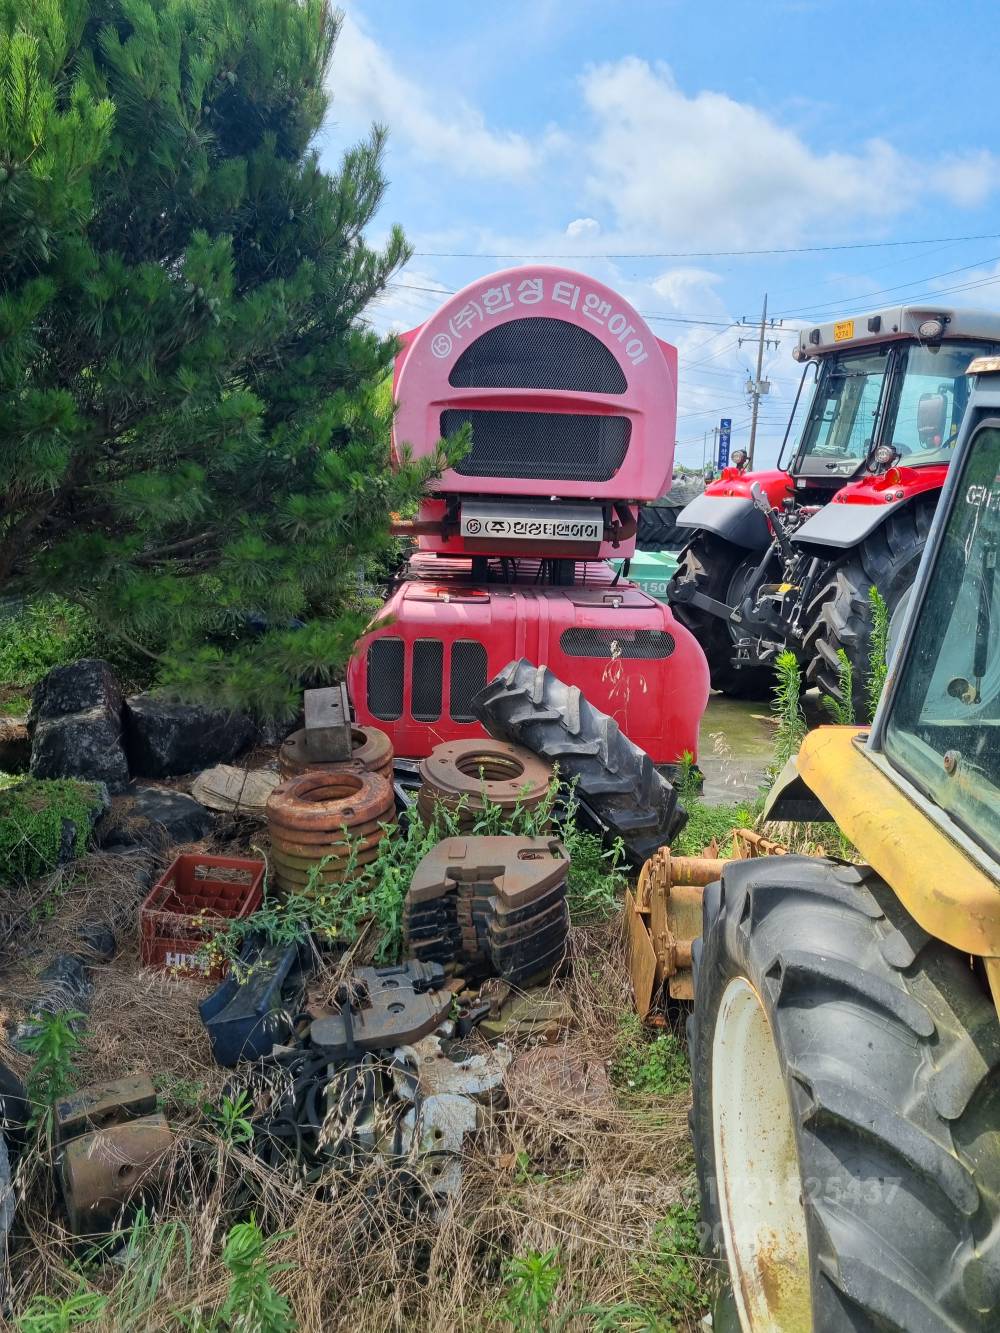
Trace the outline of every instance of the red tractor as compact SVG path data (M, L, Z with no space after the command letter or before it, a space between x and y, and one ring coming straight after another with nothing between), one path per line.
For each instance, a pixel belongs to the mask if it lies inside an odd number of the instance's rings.
M404 335L396 365L394 447L419 457L467 423L471 426L471 450L439 482L408 529L420 548L350 664L348 683L358 721L388 731L398 757L420 758L441 742L477 738L485 734L472 713L472 698L512 660L526 659L576 687L656 763L675 764L685 752L697 755L699 723L708 697L708 666L693 634L677 622L669 608L612 571L607 558L634 553L638 503L661 496L671 474L676 403L676 349L654 337L640 316L616 293L586 276L557 268L532 266L500 272L463 290L422 326Z
M676 519L691 534L667 593L677 618L696 634L709 660L713 687L734 696L766 697L772 685L774 658L786 647L796 653L810 683L840 700L845 677L841 649L849 662L854 706L860 718L869 670L873 610L869 590L875 586L891 613L913 581L947 469L969 391L965 370L973 357L994 352L1000 344L1000 316L987 313L906 306L802 330L793 356L805 365L776 469L749 473L743 451ZM801 398L813 384L810 404L788 464L783 464Z

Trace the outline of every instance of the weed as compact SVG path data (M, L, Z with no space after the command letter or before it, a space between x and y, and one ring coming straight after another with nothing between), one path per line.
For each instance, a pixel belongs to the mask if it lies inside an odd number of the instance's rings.
M173 1107L188 1111L200 1111L203 1105L205 1096L205 1085L199 1080L182 1078L166 1073L154 1075L154 1085L157 1091L158 1109Z
M671 1327L689 1317L692 1310L703 1309L707 1303L706 1292L701 1280L699 1258L699 1217L697 1205L676 1204L654 1227L650 1250L635 1261L636 1276L645 1290L646 1302L660 1321L668 1321L666 1326Z
M703 855L706 847L716 842L722 855L728 854L724 845L728 836L735 828L752 827L759 815L763 805L762 799L732 803L716 806L707 806L698 801L688 805L688 821L672 845L673 853L680 855Z
M677 767L677 776L673 784L682 804L688 806L696 803L700 800L702 791L702 780L696 764L695 757L690 751L683 751Z
M54 868L64 853L68 829L73 833L73 854L80 855L85 849L93 822L94 811L99 799L94 785L70 779L28 779L4 787L0 792L0 878L23 880L34 878Z
M179 1250L185 1277L190 1272L192 1259L192 1241L190 1227L176 1220L156 1221L140 1208L129 1228L113 1233L97 1245L87 1257L95 1263L113 1256L121 1275L109 1300L113 1308L112 1324L117 1333L146 1329L150 1325L148 1317L169 1283L169 1274Z
M796 753L806 733L807 727L801 704L802 683L799 665L794 653L786 649L775 658L776 680L772 710L778 722L775 739L774 771L778 772L792 755Z
M246 1090L240 1090L236 1096L224 1095L217 1107L208 1108L210 1116L219 1135L225 1144L232 1147L249 1143L253 1138L254 1131L249 1118L253 1109L251 1100Z
M662 1031L650 1039L637 1015L625 1012L619 1019L616 1049L610 1068L613 1082L624 1092L644 1095L669 1096L682 1091L690 1085L690 1072L687 1057L682 1044L672 1032Z
M76 1291L65 1297L39 1296L34 1298L18 1319L16 1325L18 1333L69 1333L103 1319L107 1313L108 1299L106 1295L90 1290L81 1282Z
M17 614L0 620L0 685L30 687L54 667L91 654L94 648L94 637L89 617L82 608L56 597L47 597L25 604Z
M51 1142L55 1102L73 1089L73 1060L83 1040L72 1024L84 1021L85 1015L75 1011L44 1012L36 1017L37 1030L23 1040L22 1049L34 1059L26 1081L26 1088L31 1109L30 1126L39 1130L47 1142Z
M853 667L845 650L841 648L837 651L838 663L838 681L840 693L840 699L825 694L823 700L835 723L842 725L854 725L855 715L853 697L853 684L854 678Z
M274 1263L269 1256L274 1247L287 1238L287 1233L266 1238L252 1215L248 1221L234 1225L228 1232L222 1256L223 1263L231 1275L227 1295L214 1328L223 1328L232 1333L294 1333L297 1327L287 1300L277 1292L273 1284L275 1277L294 1266L288 1263Z
M890 617L887 604L875 585L869 587L869 599L872 617L872 630L866 687L867 705L869 720L873 719L886 679L888 668L888 642Z
M505 1290L497 1312L500 1318L510 1324L517 1333L534 1333L551 1328L550 1317L551 1306L563 1275L558 1250L553 1248L543 1252L533 1252L510 1259L504 1269L503 1279Z

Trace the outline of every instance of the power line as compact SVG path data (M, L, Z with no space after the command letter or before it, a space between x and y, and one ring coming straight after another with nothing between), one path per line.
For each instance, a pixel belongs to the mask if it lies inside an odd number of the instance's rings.
M1000 261L1000 255L994 255L977 261L973 263L899 284L854 296L850 300L859 302L867 299L917 286L944 277L972 270L987 264ZM779 313L790 316L828 309L832 306L842 308L844 303L839 301L785 309Z
M971 235L857 243L843 243L813 246L740 249L707 251L649 252L458 252L414 251L414 257L461 259L650 259L709 258L834 252L957 243L989 239L1000 239L1000 233L984 233Z

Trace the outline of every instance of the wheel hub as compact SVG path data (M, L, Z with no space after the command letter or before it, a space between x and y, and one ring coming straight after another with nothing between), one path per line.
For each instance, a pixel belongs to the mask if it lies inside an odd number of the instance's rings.
M716 1178L724 1238L736 1305L744 1333L808 1333L812 1326L808 1246L802 1184L791 1111L772 1030L758 991L745 978L737 976L728 984L719 1009L712 1049L712 1107Z

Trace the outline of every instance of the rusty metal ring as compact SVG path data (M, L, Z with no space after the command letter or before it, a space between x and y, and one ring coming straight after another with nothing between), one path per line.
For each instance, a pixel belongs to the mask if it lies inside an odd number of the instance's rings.
M273 816L285 827L311 830L334 829L377 820L393 803L393 791L388 779L355 767L335 772L325 771L307 772L289 780L273 790L267 802L268 816Z
M367 770L389 777L392 771L393 755L392 743L388 735L378 728L354 724L352 728L352 753L350 762L359 763ZM290 734L281 745L278 756L279 770L284 779L321 767L338 767L336 763L325 764L312 762L307 758L304 728Z
M484 797L497 803L521 800L523 804L536 804L545 796L551 777L551 767L526 748L486 738L446 743L438 746L420 763L420 777L426 786L443 795L466 796L471 799Z
M391 828L395 827L395 819L387 819L381 823L350 828L345 831L339 830L335 833L325 832L319 833L287 828L272 822L269 827L270 837L273 844L293 845L315 849L333 846L356 846L371 845L381 840L383 833L383 824Z
M278 836L272 831L271 846L283 852L309 857L316 859L322 856L333 855L339 858L347 858L352 851L360 852L376 846L382 841L383 835L381 831L359 840L340 840L318 843L298 840L293 837Z
M378 857L378 845L359 852L352 858L298 856L281 849L271 848L271 858L281 871L308 872L314 867L319 867L323 860L328 864L319 871L321 875L328 873L341 873L348 865L362 866L370 863Z

